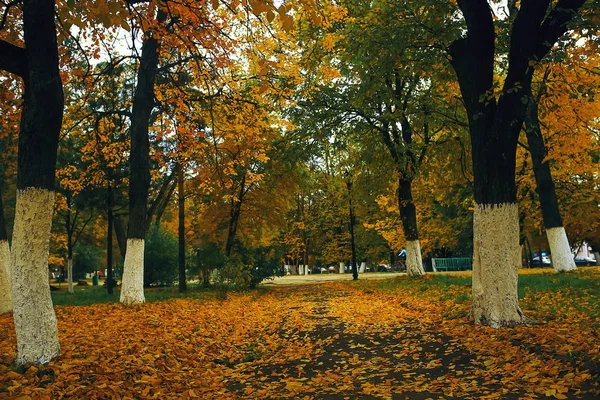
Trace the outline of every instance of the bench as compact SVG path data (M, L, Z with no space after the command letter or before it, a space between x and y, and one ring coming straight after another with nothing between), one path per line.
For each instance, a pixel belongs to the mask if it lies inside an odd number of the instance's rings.
M432 258L432 267L434 272L449 271L463 271L472 269L472 259L467 257L463 258Z

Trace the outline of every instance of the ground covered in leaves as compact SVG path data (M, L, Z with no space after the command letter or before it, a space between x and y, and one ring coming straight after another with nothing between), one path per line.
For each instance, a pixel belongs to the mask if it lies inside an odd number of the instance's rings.
M260 399L281 398L348 399L394 398L398 399L479 398L600 398L599 311L600 269L581 270L575 274L521 276L521 304L527 315L538 323L504 330L471 325L467 317L470 302L468 277L432 276L416 279L402 277L389 281L338 282L227 294L226 298L174 298L128 308L115 303L56 307L62 350L60 356L46 366L17 368L13 365L16 343L11 315L0 316L0 398L54 398Z

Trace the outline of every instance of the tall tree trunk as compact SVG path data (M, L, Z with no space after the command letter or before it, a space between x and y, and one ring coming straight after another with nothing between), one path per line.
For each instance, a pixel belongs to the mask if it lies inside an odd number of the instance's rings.
M150 182L149 139L148 133L150 117L155 104L154 93L154 84L157 71L160 43L151 30L145 33L142 47L142 53L137 78L137 83L133 102L130 132L131 140L130 164L129 211L127 239L127 249L124 262L120 302L127 305L144 303L144 242L146 229L147 207ZM165 13L159 9L157 19L158 23L165 22L166 17Z
M2 195L2 177L0 177L0 315L13 310L12 303L10 267L10 249L8 239L4 214Z
M355 238L354 231L355 219L352 201L352 191L351 193L352 182L348 181L347 183L349 204L349 227L351 243L352 268L353 280L358 280L358 271L356 259L356 253Z
M160 223L163 215L177 186L177 180L173 180L168 192L163 198L156 210L155 221L155 226L160 226Z
M230 257L233 247L237 230L240 215L241 207L241 202L239 201L231 200L230 216L228 230L225 253L227 257Z
M112 295L114 286L113 281L113 227L114 223L113 210L113 199L112 186L110 182L107 191L107 203L108 213L107 218L108 222L107 233L107 275L106 282L107 290L108 294Z
M72 294L74 293L73 284L73 258L72 260L73 252L73 232L74 228L71 224L71 198L70 194L66 194L67 208L67 213L65 219L65 226L67 233L67 273L68 289L68 293Z
M232 199L230 203L230 217L228 230L228 234L226 244L226 256L230 257L233 247L238 226L239 218L240 218L242 202L244 197L245 192L245 188L246 176L244 175L241 181L237 200Z
M182 293L186 291L186 269L185 260L186 262L185 253L185 202L184 179L184 173L183 166L178 162L176 166L177 170L178 192L178 214L179 220L178 233L179 267L179 292Z
M542 212L543 220L552 257L552 262L555 272L576 270L576 267L567 236L563 224L556 195L554 182L551 174L549 162L546 158L547 152L539 121L537 99L529 92L529 100L525 117L525 129L532 161L536 184Z
M406 260L407 274L410 276L419 276L425 274L422 260L420 244L418 234L416 214L416 208L413 201L412 194L412 180L400 177L398 187L398 198L399 210L405 236L406 240Z
M177 184L176 175L178 170L176 167L171 174L164 178L160 188L155 198L148 207L146 223L146 232L150 229L151 222L153 217L157 216L155 223L158 226L160 223L160 218L165 210L160 210L168 203L173 192L173 189L169 191L169 187L173 188Z
M48 266L49 244L55 195L54 186L58 142L62 121L64 101L61 80L58 67L58 51L54 19L55 11L54 0L25 0L22 4L25 49L13 49L14 53L9 61L0 53L0 68L6 70L5 63L18 62L24 69L17 71L24 80L25 92L19 135L17 189L11 260L13 311L17 341L17 364L36 363L47 363L57 355L60 349L56 317L53 309L48 280Z

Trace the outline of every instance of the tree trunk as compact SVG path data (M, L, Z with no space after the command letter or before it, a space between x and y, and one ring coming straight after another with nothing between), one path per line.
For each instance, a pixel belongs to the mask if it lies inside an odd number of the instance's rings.
M347 181L349 204L349 225L351 244L351 249L352 263L351 268L352 270L353 280L358 280L358 271L356 259L356 254L355 239L354 230L355 220L353 207L352 200L352 195L351 191L352 183Z
M12 311L13 307L12 306L11 282L10 269L10 249L8 240L4 215L2 195L2 182L0 177L0 314Z
M246 176L244 175L241 180L240 187L237 200L231 199L230 217L226 245L226 256L229 257L232 251L238 226L238 224L241 212L242 203L244 196L245 192L245 188Z
M226 245L225 253L227 257L230 257L232 251L237 229L241 208L241 201L231 200L231 204L230 215Z
M157 208L156 212L155 221L155 226L160 226L160 223L163 215L175 190L177 186L177 180L173 180L173 181L166 196L164 196L164 197Z
M114 227L114 231L117 239L117 243L121 257L125 257L126 253L127 241L127 237L125 231L123 222L119 215L113 215Z
M72 294L74 293L73 282L73 260L72 258L68 258L67 263L67 269L68 289L68 293Z
M54 186L57 148L62 121L64 101L61 80L58 67L58 52L54 17L55 13L54 0L27 0L22 3L24 38L26 49L12 49L17 52L8 60L0 53L0 69L7 63L15 62L21 66L16 72L24 79L25 90L18 146L18 164L17 189L11 260L13 311L17 341L17 364L36 363L47 363L59 353L58 329L48 282L48 254L54 202Z
M398 199L400 215L407 244L406 245L406 260L407 274L410 276L418 276L426 274L423 267L419 238L418 234L416 214L416 209L412 197L412 181L408 179L400 178L398 189Z
M130 166L129 206L127 250L124 262L120 302L127 305L145 303L143 284L144 280L144 243L147 213L148 194L150 183L149 140L148 134L150 117L155 104L154 93L154 84L157 71L160 43L151 31L147 31L142 46L142 53L137 76L137 83L133 102L130 133L131 139ZM159 10L157 18L158 22L164 22L166 16L164 12Z
M518 240L518 205L513 203L504 205L488 206L477 205L474 211L474 243L472 289L473 300L472 313L476 322L494 327L512 325L524 322L525 318L518 304L517 288L518 284L518 268L520 264L520 246Z
M539 122L537 99L530 93L525 119L525 129L532 161L544 224L552 257L552 262L555 272L576 270L576 267L567 236L563 224L559 208L549 162L546 158L547 151Z
M12 311L13 307L12 304L10 266L10 249L8 241L5 239L0 241L0 314L3 314Z
M73 232L74 228L71 224L71 198L68 193L66 197L67 205L67 214L65 220L65 225L67 233L67 253L68 251L67 260L67 273L68 289L68 293L72 294L74 293L73 284L73 279L72 272L73 262L72 258L73 252Z
M184 180L184 173L183 166L178 162L176 166L177 170L178 192L178 218L179 216L178 237L179 263L179 292L182 293L186 291L186 287L185 242L185 203Z
M108 213L107 218L108 222L107 233L107 273L106 282L107 290L108 294L113 295L113 228L114 222L113 211L113 207L112 186L109 185L107 195L107 199Z

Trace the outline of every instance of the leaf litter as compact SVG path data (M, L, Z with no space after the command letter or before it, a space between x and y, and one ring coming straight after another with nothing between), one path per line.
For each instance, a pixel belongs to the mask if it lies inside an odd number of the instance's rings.
M469 303L451 300L439 289L419 290L417 281L413 289L380 290L374 282L338 282L319 285L275 288L263 293L230 293L226 300L173 299L131 307L114 304L56 307L62 349L60 355L46 366L14 367L16 342L11 314L0 315L0 399L110 398L119 399L240 399L295 398L318 399L359 398L363 399L534 398L581 399L600 397L599 316L580 305L587 299L551 294L526 295L522 301L527 314L546 323L503 329L474 326L467 318ZM451 290L468 292L469 288L462 286Z

